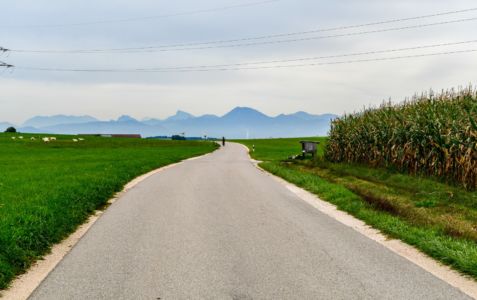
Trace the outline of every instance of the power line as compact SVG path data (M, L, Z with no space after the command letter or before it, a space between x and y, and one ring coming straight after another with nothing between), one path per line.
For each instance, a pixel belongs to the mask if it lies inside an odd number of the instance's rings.
M12 28L46 28L63 27L82 26L104 24L118 23L135 22L147 20L168 18L172 17L192 15L209 13L229 10L239 8L243 8L256 6L273 3L281 1L282 0L266 0L264 1L258 1L220 7L190 11L159 15L142 17L134 17L121 19L96 21L87 22L67 23L61 24L39 25L8 26L1 26L0 29L3 28L7 29Z
M359 56L381 54L406 51L428 49L433 48L450 46L463 45L477 43L477 40L467 40L469 41L464 41L447 43L443 43L426 45L410 47L370 51L341 54L325 56L320 56L300 58L290 59L274 60L262 61L227 64L206 65L186 66L165 67L155 68L152 69L156 70L170 70L193 69L212 68L233 67L238 66L257 65L277 63L297 62L302 61L307 61L337 58Z
M6 63L2 61L0 61L0 67L11 68L15 67L14 66L10 64Z
M165 45L164 46L119 48L101 49L87 49L65 50L37 50L15 49L9 49L8 51L20 53L62 54L81 54L104 53L136 53L159 52L178 51L199 50L219 48L229 48L253 46L259 45L288 43L304 41L327 39L333 38L357 36L378 33L390 32L413 29L430 27L434 26L461 23L465 22L476 21L477 17L472 18L467 18L448 21L420 24L400 27L396 27L381 29L331 35L298 38L256 42L242 43L226 45L218 45L198 47L170 48L167 47L174 47ZM206 42L207 43L225 43L226 39L222 41Z
M463 13L468 12L477 11L477 8L469 8L467 9L457 10L431 14L412 17L392 19L361 24L353 25L347 25L335 27L296 32L275 34L265 35L235 39L231 39L211 41L203 42L187 43L164 45L152 47L123 48L119 48L103 49L109 51L134 50L152 48L162 48L185 47L201 45L225 43L247 41L292 36L324 32L353 29L372 26L388 24L429 18ZM270 2L280 1L276 0L274 1L267 1L254 3L254 5L262 4ZM89 51L104 51L100 49L93 49ZM252 4L243 4L249 6Z
M310 34L324 32L344 30L353 29L372 26L388 24L401 22L435 17L456 14L468 12L477 11L477 8L469 8L467 9L450 11L419 16L386 20L354 25L347 25L335 27L317 29L305 31L300 31L296 32L265 35L235 39L221 40L204 42L188 43L165 45L161 46L157 46L157 48L161 48L184 47L201 45L221 43L239 42L244 41L266 39L282 37Z
M51 68L16 67L16 69L22 70L33 71L64 72L78 72L101 73L167 73L176 72L180 73L191 72L203 72L226 71L251 70L266 69L296 68L303 67L348 64L367 62L387 61L426 57L440 56L456 54L471 53L477 52L477 49L468 49L466 50L462 50L420 54L375 58L352 60L325 62L301 64L287 65L262 66L252 67L240 67L222 68L200 69L174 70L146 69L73 69Z
M202 65L188 66L157 67L153 68L141 69L142 70L171 70L204 69L218 68L243 66L254 65L261 65L265 64L282 63L308 61L336 58L381 54L406 51L427 49L441 47L463 45L477 43L477 40L467 40L469 41L464 41L445 43L434 44L401 48L388 49L382 50L377 50L362 52L357 52L333 55L325 56L318 56L301 58L289 59L274 60L238 63L228 64Z
M313 66L336 65L369 62L388 61L405 59L414 58L428 57L448 55L457 54L470 53L477 52L477 49L469 49L467 50L463 50L442 52L423 54L409 55L389 57L379 58L362 59L356 60L338 61L332 62L314 63L308 64L286 65L269 66L259 67L250 67L230 69L204 70L207 71L222 71L243 70L266 69L287 68L308 67ZM196 71L201 71L200 69Z

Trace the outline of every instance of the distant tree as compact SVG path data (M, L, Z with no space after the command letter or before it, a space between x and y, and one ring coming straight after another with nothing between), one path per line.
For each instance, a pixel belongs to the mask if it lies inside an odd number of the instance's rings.
M17 132L15 128L13 127L9 127L4 131L7 133L16 133Z
M170 138L173 140L185 140L187 139L183 136L179 135L174 135Z

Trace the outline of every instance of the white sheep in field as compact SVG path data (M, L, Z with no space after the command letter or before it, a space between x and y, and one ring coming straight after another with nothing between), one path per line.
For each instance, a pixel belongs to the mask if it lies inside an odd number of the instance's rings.
M56 137L50 137L51 142L52 141L56 141Z
M19 139L23 139L23 136L19 136Z
M11 137L12 140L15 140L17 138L15 137Z
M79 141L84 141L84 139L82 138L78 138Z
M78 142L78 139L73 139L73 142Z
M46 143L49 143L50 142L50 138L49 137L46 137L42 138L42 141Z
M33 141L37 139L35 137L31 137L31 138L29 139Z

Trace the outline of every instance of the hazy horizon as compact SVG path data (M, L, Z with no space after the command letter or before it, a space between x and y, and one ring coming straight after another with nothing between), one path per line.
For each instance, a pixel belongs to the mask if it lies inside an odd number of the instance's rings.
M190 136L226 136L230 138L249 138L288 137L326 135L330 127L330 121L336 117L335 115L313 115L302 112L290 114L282 114L275 116L268 116L252 108L244 107L236 107L226 114L218 116L209 114L200 116L195 116L181 111L176 114L165 119L156 119L140 120L127 115L121 116L112 120L100 120L88 115L80 116L67 116L63 115L47 116L36 116L14 127L20 132L27 133L74 134L140 134L145 137L158 136L168 136L186 133ZM0 132L11 125L0 122Z
M156 120L165 120L168 118L175 116L179 113L186 113L191 115L195 118L209 115L213 115L218 117L222 117L229 113L235 109L240 108L249 108L257 111L264 114L268 117L274 118L283 115L291 115L299 113L306 113L312 115L327 115L331 113L315 114L304 111L283 112L278 114L267 114L251 107L234 107L229 110L224 114L217 114L213 113L199 114L197 115L181 109L175 110L177 111L173 113L164 117L157 117L153 116L149 117L136 117L132 115L125 113L119 114L110 118L102 118L98 117L93 114L61 114L63 113L56 114L34 115L31 116L18 123L11 122L7 120L0 120L0 123L7 122L17 126L23 125L26 122L34 118L40 117L43 118L49 118L62 116L63 117L92 117L100 121L115 121L124 116L130 117L135 119L139 121ZM335 115L334 113L330 115Z

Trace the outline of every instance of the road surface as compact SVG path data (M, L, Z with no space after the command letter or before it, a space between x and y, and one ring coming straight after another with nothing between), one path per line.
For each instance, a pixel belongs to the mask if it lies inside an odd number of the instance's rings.
M469 299L464 294L400 256L313 208L275 180L253 166L243 146L229 143L226 147L210 155L178 165L150 177L129 191L110 207L82 239L33 293L31 299L349 299Z

